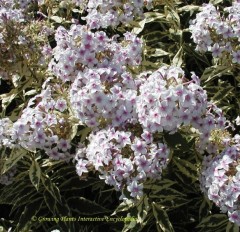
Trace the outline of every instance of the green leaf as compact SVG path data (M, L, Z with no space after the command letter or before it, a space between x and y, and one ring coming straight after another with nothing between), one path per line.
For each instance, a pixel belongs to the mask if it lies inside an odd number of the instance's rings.
M150 55L152 57L158 57L167 56L171 53L169 53L159 48L156 48L155 51L155 53Z
M203 81L205 87L206 83L207 83L216 79L220 77L224 74L226 75L230 75L232 74L230 70L232 69L228 66L222 66L214 65L216 66L212 66L208 68L206 68L202 76L201 77L201 81Z
M148 214L149 208L150 208L149 206L148 197L145 195L144 194L140 200L139 199L140 203L137 206L137 222L141 224L143 224L143 223L146 218Z
M179 29L180 27L180 19L178 14L175 9L171 6L167 5L165 5L164 10L166 17L167 20L171 23L171 27L175 29Z
M175 157L172 159L174 163L178 168L181 173L186 176L192 179L192 182L194 182L198 180L198 176L197 167L190 162L186 160L183 160L177 157Z
M13 100L17 95L18 94L17 89L13 88L15 89L13 89L8 93L2 94L1 93L0 98L2 105L2 112L6 112L5 111L7 107Z
M0 198L0 203L3 204L14 204L15 200L15 198L18 198L20 194L21 195L25 195L25 194L33 189L32 185L27 185L27 183L23 180L21 181L19 181L11 185L5 186L5 188L1 191Z
M210 3L214 5L218 5L219 3L223 3L223 0L210 0L209 4Z
M167 213L163 208L161 205L157 205L154 201L152 204L153 214L156 220L156 223L159 228L164 232L174 232L173 226L169 220L168 214Z
M56 210L56 214L60 216L61 217L72 217L72 215L69 207L66 202L64 198L63 197L62 202L60 205L57 201L56 204L55 208ZM59 225L62 230L63 231L67 231L71 232L72 231L76 231L72 228L74 227L74 222L62 220L60 220L58 225Z
M187 139L186 140L185 136L178 132L177 132L173 134L164 133L164 138L167 143L171 148L175 149L179 147L181 150L182 151L188 151L189 149L189 145Z
M239 226L238 225L233 223L229 221L226 228L226 232L239 232Z
M27 188L24 194L20 194L16 195L19 197L14 198L14 204L11 210L10 215L12 215L14 211L18 208L20 207L18 206L26 205L30 202L32 202L30 201L35 199L38 194L33 187L31 190Z
M215 104L216 104L221 101L222 101L222 99L230 95L234 89L234 87L232 86L226 86L224 87L219 89L219 91L215 93L213 97L211 98L213 99Z
M32 162L32 164L29 170L29 176L32 183L37 190L38 190L41 177L41 170L39 165L38 162L37 163L34 159Z
M109 213L110 211L102 206L98 204L95 202L89 200L83 197L72 197L67 200L67 202L68 204L71 209L79 214L84 215L91 215L103 213Z
M144 13L144 15L146 20L145 22L146 24L152 22L167 22L166 17L163 13L155 12L148 12Z
M41 209L42 203L43 203L42 198L37 198L39 199L35 199L33 202L29 202L29 204L25 206L24 211L22 213L16 228L15 231L16 232L18 232L29 231L30 227L29 228L29 224L31 224L31 218L36 215L39 210Z
M172 61L172 63L174 66L181 67L181 66L183 62L183 48L182 45L174 57Z
M87 180L87 181L80 180L78 175L77 177L77 175L70 178L63 182L62 183L59 187L62 191L69 191L79 189L83 189L96 184L98 183L102 183L102 181L98 179L89 177Z
M62 18L58 16L52 16L51 19L57 23L59 23L59 24L63 22L63 18Z
M183 43L183 48L185 53L189 54L191 57L192 58L193 58L198 61L199 61L204 64L208 66L210 66L211 65L208 60L206 56L207 55L201 54L195 51L193 47L192 47L188 44L187 43Z
M21 158L27 154L27 151L22 149L13 149L11 152L10 156L7 159L4 163L2 173L3 174L13 167Z
M113 215L114 215L119 212L130 211L128 210L134 206L134 205L132 201L128 199L124 201L118 205L118 206L112 214Z
M179 13L184 12L190 12L190 16L191 15L194 13L192 12L199 11L200 7L201 6L193 5L188 5L178 8L178 11Z
M46 190L45 192L44 190L44 195L43 195L45 203L47 206L49 210L50 211L51 211L53 215L55 214L56 202L55 198L49 193L50 192Z
M211 204L209 200L204 197L199 209L199 218L200 222L204 217L207 217L210 212L212 204Z
M145 184L144 185L144 189L148 189L152 191L156 194L161 191L165 189L167 189L173 185L177 183L177 182L167 179L162 179L164 180L157 181L157 182L155 181L154 180L152 184L148 182Z
M81 143L85 141L86 138L91 131L91 128L87 127L83 129L77 134L81 136L81 137L80 141Z
M225 228L227 224L228 220L227 216L224 214L214 214L209 216L205 218L203 218L203 219L197 226L197 228L210 229Z
M61 203L61 197L60 192L57 186L50 180L49 176L45 175L41 175L41 179L43 184L44 185L46 190L52 195L57 202Z
M137 35L137 34L141 33L144 28L146 21L146 19L144 19L138 23L137 26L134 27L132 31L133 31L133 33Z

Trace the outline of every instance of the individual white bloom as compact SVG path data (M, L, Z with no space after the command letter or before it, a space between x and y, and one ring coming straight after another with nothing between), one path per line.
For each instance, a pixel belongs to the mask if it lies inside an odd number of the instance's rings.
M240 116L238 116L235 120L236 125L238 125L239 127L240 123Z
M143 186L142 184L138 184L137 181L133 181L128 185L127 190L131 193L129 194L133 197L141 197L143 195L143 191L141 190L143 190Z
M86 166L88 165L88 161L81 159L79 159L77 164L76 167L77 174L80 176L82 176L83 173L87 173L88 171L88 170Z

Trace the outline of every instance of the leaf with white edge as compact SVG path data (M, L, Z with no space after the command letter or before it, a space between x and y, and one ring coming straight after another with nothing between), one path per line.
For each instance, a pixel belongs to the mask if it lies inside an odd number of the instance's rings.
M2 102L2 111L4 112L9 104L10 104L17 95L18 94L17 89L13 89L8 93L2 94L0 95L0 99Z
M87 181L80 180L79 177L80 176L76 176L78 175L74 176L61 183L62 184L58 187L63 191L69 191L83 189L94 185L102 182L101 180L89 177Z
M41 179L43 184L45 188L54 198L57 202L61 203L61 197L60 192L57 186L53 183L49 177L49 176L43 174L42 176L41 174Z
M129 213L128 213L126 218L129 218L134 219L136 220L131 220L123 222L125 223L123 230L122 228L122 232L126 232L133 231L135 232L135 229L139 227L139 224L137 224L136 219Z
M182 196L183 197L187 195L182 192L175 190L177 189L170 188L164 189L166 188L162 189L159 191L153 191L153 193L148 194L152 197L158 198L162 199L160 198L165 198L165 196L169 197L173 197L174 198L178 196Z
M140 202L137 207L137 222L141 224L143 223L143 222L146 218L148 214L149 208L149 206L148 197L145 195L139 200Z
M183 62L183 48L182 45L174 57L172 61L172 64L178 67L182 67L181 66Z
M67 200L67 202L68 204L71 209L72 210L76 212L81 215L93 215L103 213L110 213L110 211L102 206L93 201L91 201L83 197L72 197Z
M2 175L3 174L13 167L19 160L27 154L27 151L26 150L18 149L13 149L11 152L10 156L7 159L4 163L2 171Z
M190 12L190 16L191 15L196 11L199 11L200 7L201 6L193 5L187 5L185 6L184 6L180 8L177 9L177 10L179 13L184 12Z
M200 221L209 214L210 210L211 210L212 204L209 200L204 197L199 209L199 219Z
M226 86L223 88L219 89L219 91L215 93L213 97L211 98L213 99L215 104L219 103L221 100L227 96L228 96L234 91L234 87L232 86Z
M149 189L155 193L159 192L165 189L167 189L171 186L177 183L178 182L174 181L168 179L164 179L157 182L155 180L152 184L148 182L147 181L145 185L144 183L144 188L147 189Z
M153 214L156 220L156 223L160 231L167 232L174 232L173 226L169 220L168 214L167 213L163 208L161 205L157 205L154 201L152 204Z
M28 225L29 227L29 223L31 223L31 218L36 215L39 210L41 209L42 203L43 203L42 198L37 198L39 199L36 199L32 202L25 206L24 211L22 213L16 228L14 231L17 232L30 231Z
M33 160L29 170L29 176L32 183L37 190L38 191L40 181L41 177L41 169L37 161Z
M178 14L175 9L171 6L165 5L164 10L166 17L166 18L171 24L173 29L175 29L175 30L180 28L180 18Z
M113 215L117 215L115 214L119 212L130 211L128 210L134 206L134 205L133 201L129 199L127 199L121 203L112 214Z
M174 158L173 160L174 164L178 167L178 169L184 176L188 177L193 181L191 182L195 182L198 181L198 177L197 168L191 163L186 160L182 160L179 158Z
M192 179L192 182L198 181L198 176L197 167L190 162L186 160L183 160L179 158L174 157L173 159L172 159L174 163L178 168L181 173L186 176Z
M137 35L137 34L141 33L144 28L146 21L146 19L145 19L141 21L140 21L137 26L138 27L134 27L132 31L133 31L133 33Z
M12 214L17 208L18 210L19 206L29 204L30 201L31 203L31 200L34 200L38 194L35 190L34 188L29 189L29 188L26 189L29 190L24 193L26 194L17 194L18 198L17 196L14 200L14 204L9 215L14 215Z
M196 228L201 228L205 229L210 228L217 228L226 226L228 221L227 215L223 214L213 214L215 215L211 215L205 218L203 218L203 220L198 224Z
M210 3L214 5L217 5L224 2L222 1L224 0L210 0L209 4Z
M47 191L44 191L44 196L43 194L45 203L46 204L49 210L50 211L51 211L53 215L55 214L56 202L52 195Z
M155 53L150 55L152 57L158 57L167 56L171 53L169 53L159 48L156 48L155 51Z
M35 89L31 90L30 90L26 92L25 92L24 96L29 96L33 95L37 93L37 90Z
M51 19L57 23L62 23L63 22L63 18L62 18L58 16L52 16Z
M232 75L231 71L229 66L220 66L214 65L216 66L213 66L206 68L202 76L201 77L202 82L203 80L204 85L208 82L212 81L220 77L224 74L225 75Z
M163 13L155 12L148 12L144 13L144 14L146 21L146 23L155 22L167 22L166 17Z

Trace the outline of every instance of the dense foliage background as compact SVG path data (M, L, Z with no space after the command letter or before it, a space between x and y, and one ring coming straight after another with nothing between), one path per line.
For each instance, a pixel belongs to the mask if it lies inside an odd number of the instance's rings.
M226 213L222 213L218 207L202 192L199 180L204 155L208 155L207 150L201 155L196 145L199 139L189 126L182 127L175 133L162 132L159 136L171 150L168 166L163 171L160 180L148 179L144 184L143 195L133 200L125 190L130 199L120 200L121 192L116 191L112 186L106 185L97 172L93 171L79 177L76 172L75 162L71 155L76 153L78 141L88 145L88 136L91 131L85 124L80 124L73 116L70 111L56 114L57 120L60 116L66 119L65 124L53 130L62 139L71 138L72 147L67 150L68 155L62 159L54 159L43 149L38 148L32 151L29 147L15 147L7 146L2 135L7 129L1 120L0 129L0 143L1 159L0 168L2 177L0 184L0 231L50 231L57 229L64 232L81 231L174 231L178 232L193 231L206 232L239 231L238 225L230 222ZM127 70L136 76L142 72L153 71L165 65L173 65L184 70L186 79L191 79L192 70L200 77L201 85L207 92L208 99L222 109L225 117L231 122L235 129L230 127L226 130L219 131L209 139L216 143L224 137L232 137L238 133L239 126L236 119L239 114L240 100L240 84L239 63L227 63L225 56L219 58L213 57L211 52L197 52L188 23L196 18L196 14L200 12L203 3L211 3L217 6L220 12L224 8L232 5L231 1L197 1L155 0L151 9L144 8L144 15L142 19L138 17L127 24L121 23L114 27L103 28L109 38L117 34L122 38L125 31L131 31L143 40L142 61L140 65L135 66L127 65ZM42 84L48 79L47 85L59 84L59 79L54 79L54 75L48 68L53 54L47 52L47 48L54 49L57 45L54 33L60 25L68 29L75 23L86 24L82 17L87 16L87 12L74 1L25 1L18 1L26 16L25 20L4 21L2 11L0 30L5 42L0 44L0 61L1 83L0 94L2 119L8 118L13 122L18 121L31 98L42 92ZM112 222L107 220L90 222L86 221L71 221L70 219L79 217L120 218L132 217L136 220ZM69 83L67 82L54 90L53 98L57 96L63 96L69 89ZM61 220L57 223L49 219L65 217L70 220ZM26 39L27 43L19 42L19 35ZM0 12L4 7L5 1L0 1ZM219 153L224 149L223 145L219 142ZM41 97L37 97L36 101L41 101ZM46 47L43 54L42 46ZM91 29L95 32L99 29Z

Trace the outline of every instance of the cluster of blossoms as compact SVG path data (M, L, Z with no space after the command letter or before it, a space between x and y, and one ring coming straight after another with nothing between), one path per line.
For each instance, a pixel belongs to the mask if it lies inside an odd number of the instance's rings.
M144 15L143 12L145 6L148 9L152 8L153 0L127 0L123 1L117 0L66 0L64 1L60 1L60 4L63 3L63 5L74 5L78 7L83 11L87 13L87 17L82 17L82 19L86 20L86 24L88 28L93 29L105 28L110 27L115 27L121 24L128 24L135 20L139 18L143 18ZM40 6L48 2L43 0L38 0L38 5Z
M187 81L184 76L184 72L182 69L175 67L162 67L149 75L142 75L141 79L142 81L139 88L139 95L137 99L137 107L136 105L139 121L143 127L151 132L163 132L161 131L175 132L182 124L187 126L191 124L199 130L202 122L202 117L206 112L208 102L206 92L200 87L198 78L193 74L191 81Z
M77 171L80 176L89 171L98 171L107 184L112 185L118 190L127 189L132 197L141 196L144 181L148 178L161 178L162 169L166 166L168 159L169 151L165 144L155 143L155 133L162 132L174 133L182 126L195 128L199 134L199 147L200 151L204 151L209 145L209 139L211 131L224 128L226 124L226 120L223 116L221 110L214 105L208 102L206 93L200 85L199 79L194 73L190 81L185 78L183 70L174 66L168 67L165 66L152 73L143 73L134 79L129 73L123 72L122 76L107 68L87 69L83 72L80 72L71 86L70 93L71 104L77 118L83 123L93 128L93 132L89 135L89 146L78 149L76 157L77 163L76 167Z
M78 25L73 24L68 32L64 27L59 27L56 31L55 38L57 45L53 50L54 59L50 62L49 67L54 74L63 81L73 81L78 74L86 68L110 68L114 72L121 73L126 65L132 66L140 64L141 60L142 43L140 39L130 32L124 33L124 40L118 43L116 35L112 38L108 38L105 32L101 31L98 31L94 33L88 30L86 26Z
M223 213L228 213L229 220L239 225L240 227L240 144L240 136L238 135L234 137L237 141L237 144L231 146L230 145L226 148L218 155L214 157L212 155L204 157L200 179L201 188L208 198L214 202L220 208Z
M224 8L224 12L223 16L217 8L211 4L205 4L203 7L201 12L197 14L196 18L190 22L190 30L192 33L192 37L194 41L197 45L196 50L203 52L210 51L212 54L212 56L217 58L224 57L224 59L228 58L233 63L240 64L240 48L239 44L240 28L240 3L239 1L233 2L232 6Z
M14 53L12 53L11 49L7 43L6 39L10 36L7 30L10 27L12 29L13 22L18 23L24 22L24 16L22 11L23 10L14 8L14 4L15 5L13 0L0 0L0 55L1 64L3 62L8 63L13 61L14 59ZM3 69L4 65L2 64L1 65L0 70L0 79L7 79L8 77L7 72ZM17 44L18 43L24 40L24 38L20 36L16 39ZM12 37L11 40L13 39Z
M46 65L47 60L51 54L51 48L45 44L49 41L47 37L51 31L47 24L38 20L33 20L24 10L25 8L21 4L28 4L30 1L15 1L9 0L11 1L0 0L0 79L9 80L20 79L22 75L27 76L26 73L22 74L24 72L30 71L25 67L29 67L36 63L40 64L40 67L43 67L43 64Z
M0 184L5 185L9 185L13 183L14 179L14 175L16 174L17 170L16 166L13 167L5 173L2 175L0 175Z
M119 191L125 188L130 192L132 197L142 196L143 182L148 178L156 179L161 177L162 169L166 167L170 151L164 143L154 143L152 135L146 131L142 132L141 137L136 137L133 133L116 130L113 128L107 128L109 129L104 129L90 135L89 138L89 145L85 148L79 149L76 156L78 162L76 166L77 172L80 176L84 173L88 173L88 170L94 169L100 173L100 178L105 180L106 184L114 186L117 191Z
M166 131L170 133L174 133L182 126L190 126L196 129L200 135L198 147L199 152L203 152L210 145L209 138L212 130L223 129L226 124L226 120L220 109L213 104L207 101L207 94L200 85L199 78L193 73L190 81L186 80L184 76L184 72L182 69L174 67L163 67L149 75L142 74L141 83L139 87L139 95L137 96L136 109L138 115L138 119L143 128L151 132L152 133Z
M16 5L14 0L0 0L0 24L3 25L9 20L18 21L23 22L24 20L24 13L23 15L22 9L18 9L17 10Z
M27 107L23 110L19 119L11 125L9 121L3 118L0 122L2 130L1 137L2 142L5 146L12 147L22 147L28 150L33 151L37 149L43 149L49 157L56 160L61 159L70 159L70 147L71 125L67 117L63 112L67 110L67 102L61 97L55 100L52 96L52 91L50 85L47 88L30 100Z
M97 1L99 0L89 0L85 8L88 13L84 19L86 20L88 26L92 29L106 28L109 26L115 27L120 24L125 24L131 22L138 17L143 17L143 9L145 5L149 10L152 6L152 0L131 0L121 1L117 0L113 1L105 0ZM79 1L74 0L75 3L79 2ZM81 5L82 1L80 1Z
M83 72L78 73L77 77L73 83L70 90L70 96L72 107L75 111L78 119L89 127L96 127L104 123L113 126L122 126L127 123L136 121L136 116L137 118L135 107L137 92L135 83L130 73L124 72L120 75L115 71L113 71L109 68L100 68L98 69L87 69Z

